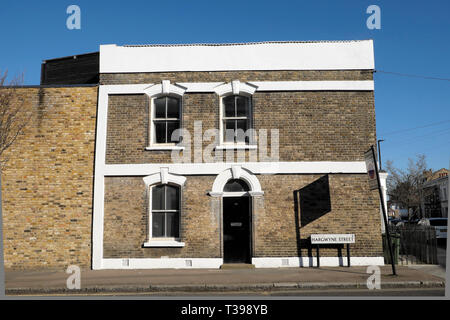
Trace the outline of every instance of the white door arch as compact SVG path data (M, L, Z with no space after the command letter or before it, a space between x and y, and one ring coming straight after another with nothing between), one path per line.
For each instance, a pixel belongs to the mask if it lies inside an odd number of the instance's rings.
M248 193L252 196L259 195L263 195L264 193L261 188L260 183L256 176L246 169L241 167L240 165L233 165L232 167L225 170L220 173L216 178L213 184L211 192L209 194L216 197L224 196L224 187L227 182L231 179L241 179L247 183L250 189Z

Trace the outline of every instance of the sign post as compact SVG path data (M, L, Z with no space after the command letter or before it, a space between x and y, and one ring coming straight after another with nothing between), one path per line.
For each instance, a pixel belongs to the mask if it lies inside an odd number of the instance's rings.
M396 272L395 264L394 260L392 244L388 224L387 218L386 209L384 205L384 198L382 193L380 180L378 168L376 163L376 159L375 152L373 144L370 149L364 154L365 157L366 167L369 179L369 185L371 190L378 189L380 198L385 228L386 235L389 249L390 258L392 266L392 271L393 275L397 275Z
M351 266L350 251L350 244L355 243L355 234L311 234L310 238L311 240L311 244L316 244L317 253L316 255L317 263L317 267L320 267L320 263L319 244L347 244L347 266L349 267Z

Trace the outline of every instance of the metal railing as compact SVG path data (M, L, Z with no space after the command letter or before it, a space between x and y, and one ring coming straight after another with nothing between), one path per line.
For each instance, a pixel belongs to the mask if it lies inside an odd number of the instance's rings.
M395 263L406 264L438 264L437 253L437 244L436 233L434 227L417 225L403 225L401 226L390 226L390 231L394 240L394 250L398 250L398 261Z

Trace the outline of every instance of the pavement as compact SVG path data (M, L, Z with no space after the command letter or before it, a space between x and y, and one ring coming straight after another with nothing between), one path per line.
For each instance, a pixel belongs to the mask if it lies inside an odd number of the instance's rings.
M446 247L444 246L438 246L437 249L437 254L438 264L443 267L445 268L446 266Z
M446 269L440 265L409 265L411 266L407 266L412 269L421 271L431 275L433 275L440 278L445 280L446 273Z
M45 295L74 294L151 294L164 294L172 292L193 293L222 293L243 291L248 292L275 292L280 291L321 289L322 290L367 289L367 280L373 273L367 273L367 267L356 266L351 267L289 268L259 269L178 269L128 270L81 270L81 289L68 289L66 283L69 276L64 270L39 270L29 271L7 270L5 274L6 295ZM445 286L445 271L439 270L439 266L427 266L417 267L397 266L397 276L393 276L391 266L381 266L381 289L424 289L439 288L443 290Z

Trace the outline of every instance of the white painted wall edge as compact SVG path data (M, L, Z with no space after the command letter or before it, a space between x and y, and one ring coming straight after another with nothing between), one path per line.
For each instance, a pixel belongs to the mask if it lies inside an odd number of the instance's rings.
M230 71L253 70L340 70L375 69L373 40L363 40L361 41L310 42L260 43L233 45L225 45L203 46L196 45L176 46L119 46L114 44L100 45L100 73L156 72L197 71Z
M218 269L223 263L223 258L128 258L115 258L107 259L102 259L101 267L96 269L168 269L196 269L201 268L208 269L206 268Z
M317 267L317 261L316 257L263 257L261 258L252 258L252 262L256 268L269 268L292 267ZM377 265L381 266L384 265L384 257L351 257L350 262L351 266L362 266ZM347 266L347 257L320 257L320 266L331 266L329 267Z
M248 170L254 174L314 174L337 173L355 173L357 174L366 173L365 161L345 162L341 162L320 161L318 162L255 162L233 163L186 163L164 164L116 164L104 165L104 176L135 176L148 175L160 172L160 167L165 167L169 168L169 172L173 174L184 175L216 175L227 169L231 168L234 165L239 165Z
M223 263L223 258L188 258L120 258L102 259L100 267L93 269L162 269L166 268L171 269L218 269ZM264 257L262 258L252 258L252 262L256 268L271 268L294 267L316 267L316 257ZM366 266L375 265L380 266L384 265L384 257L352 257L350 262L352 266ZM332 267L347 266L347 257L320 257L320 265Z
M374 80L352 80L350 81L249 81L248 83L257 87L255 92L274 91L350 91L374 91ZM153 83L148 83L146 84L131 84L109 85L101 85L108 94L143 94L146 89L154 85ZM217 87L223 84L223 82L200 82L196 83L190 82L177 82L176 84L186 88L186 93L200 92L209 93L213 93Z
M92 263L93 269L97 269L101 267L103 255L103 238L104 216L104 175L106 148L107 120L108 89L100 85L98 96L98 109L97 124L95 159L94 191L93 212L92 246Z
M248 82L258 87L256 91L311 91L332 90L365 91L374 91L374 80L360 80L358 81L252 81Z

